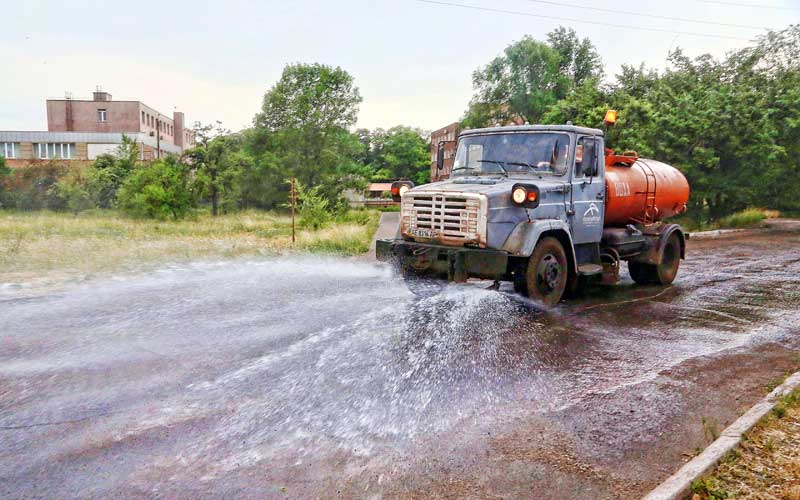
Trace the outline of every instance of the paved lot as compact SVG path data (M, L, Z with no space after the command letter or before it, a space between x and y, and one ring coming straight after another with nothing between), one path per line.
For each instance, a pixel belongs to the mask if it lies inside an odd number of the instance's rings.
M455 285L438 297L418 300L380 264L317 257L195 264L109 278L34 295L9 285L0 289L0 498L201 498L436 497L574 499L636 498L676 469L694 451L766 393L765 385L797 365L800 341L800 233L791 228L693 241L678 283L671 288L637 287L628 282L610 289L598 288L590 295L544 313L505 290L497 292Z

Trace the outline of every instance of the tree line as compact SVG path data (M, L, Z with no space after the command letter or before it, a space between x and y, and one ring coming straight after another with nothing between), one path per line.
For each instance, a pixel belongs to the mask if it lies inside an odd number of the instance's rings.
M698 219L716 219L752 205L794 212L800 209L800 188L795 181L800 165L800 26L762 36L751 46L718 59L705 55L691 59L679 49L670 53L665 71L626 64L619 74L606 78L599 53L589 39L580 39L574 30L560 27L540 41L528 36L508 46L503 53L473 73L474 94L462 119L464 129L516 122L599 126L607 109L619 110L619 122L608 132L607 145L618 150L629 150L673 164L688 176L693 190L690 213ZM180 218L203 206L215 214L243 209L284 209L288 200L288 178L298 179L304 203L320 212L335 212L347 209L342 194L345 189L362 189L371 180L404 178L423 184L429 180L430 153L427 133L404 125L385 130L354 129L362 99L352 76L343 69L319 64L288 64L277 83L267 91L250 128L234 133L217 124L195 126L197 145L179 157L173 156L147 163L139 162L136 145L126 140L116 155L103 155L86 169L70 169L62 165L44 165L12 171L0 165L0 206L25 209L42 208L78 211L94 207L119 209L139 217Z
M207 206L213 215L243 209L283 209L288 201L289 179L295 177L300 187L301 203L315 207L325 206L328 212L341 212L348 208L342 194L346 189L363 190L369 181L389 179L412 179L420 184L429 181L430 155L428 136L420 129L404 126L374 130L360 129L353 131L362 99L351 75L341 69L319 64L292 64L285 68L280 79L264 96L262 108L256 115L250 128L233 134L219 123L195 126L196 145L179 156L170 156L147 163L137 161L139 152L135 143L125 138L116 155L102 155L86 169L69 169L65 164L41 164L26 169L0 170L7 177L0 189L0 206L22 209L45 208L78 212L90 208L116 208L135 216L158 218L182 218L200 206Z
M462 125L469 127L487 126L517 118L529 123L562 124L568 122L593 127L600 125L607 109L619 110L619 122L608 132L607 145L617 150L628 150L675 165L688 177L692 190L689 213L701 220L713 220L748 207L764 207L791 212L800 211L800 183L795 182L800 171L800 26L794 25L785 30L761 36L752 46L729 53L723 60L707 55L691 58L678 49L669 53L667 70L659 71L641 66L625 66L613 79L605 79L597 51L588 39L580 40L573 30L561 28L549 34L545 43L527 37L509 46L503 54L473 74L475 93Z

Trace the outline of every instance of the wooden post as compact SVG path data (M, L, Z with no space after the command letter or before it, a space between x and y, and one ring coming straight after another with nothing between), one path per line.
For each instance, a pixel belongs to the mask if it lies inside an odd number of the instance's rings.
M297 192L296 191L296 178L292 177L291 180L291 208L292 230L292 243L294 244L296 241L296 225L295 221L296 205Z

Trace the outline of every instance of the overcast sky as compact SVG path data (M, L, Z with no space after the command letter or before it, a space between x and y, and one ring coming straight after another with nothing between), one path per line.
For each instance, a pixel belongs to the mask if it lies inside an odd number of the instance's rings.
M358 125L370 128L405 124L432 130L461 118L471 95L471 72L497 55L510 43L528 34L544 41L546 33L561 24L575 28L580 36L588 36L598 48L609 74L615 74L623 63L663 68L669 48L680 46L692 57L706 52L719 56L744 45L764 27L781 29L800 20L800 0L726 0L728 4L697 0L619 0L615 1L551 0L559 3L745 25L756 29L697 24L691 22L628 16L525 0L442 0L447 2L608 24L602 25L475 10L410 0L178 1L5 1L0 43L4 71L0 80L0 130L46 130L45 98L61 98L67 90L77 98L88 98L97 84L118 99L140 100L168 114L175 109L185 112L190 122L220 120L233 131L249 126L265 92L278 79L285 64L293 62L318 62L342 67L353 75L364 99ZM743 40L633 30L635 26L675 31L718 34ZM729 3L769 5L758 9Z

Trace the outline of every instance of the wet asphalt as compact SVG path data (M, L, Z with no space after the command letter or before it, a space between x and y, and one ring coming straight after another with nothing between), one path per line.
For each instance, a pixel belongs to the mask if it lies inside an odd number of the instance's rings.
M0 287L0 498L497 498L576 499L637 498L672 472L766 392L766 385L800 364L800 232L793 226L692 242L677 283L671 287L637 287L628 280L613 288L598 287L554 310L543 311L507 290L489 291L476 284L450 287L435 297L417 298L381 264L346 259L307 257L188 264L94 280L49 291L30 292L14 283Z

